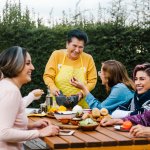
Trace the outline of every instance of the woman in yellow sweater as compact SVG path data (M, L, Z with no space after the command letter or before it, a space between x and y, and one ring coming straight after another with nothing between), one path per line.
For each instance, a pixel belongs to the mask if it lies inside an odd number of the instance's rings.
M88 105L83 97L82 91L80 89L73 87L75 86L70 85L70 81L72 77L74 77L81 81L85 83L89 91L91 91L95 87L97 79L97 76L95 64L93 60L92 56L84 52L83 52L85 44L87 43L88 39L87 35L85 32L78 30L73 30L68 33L68 38L66 44L66 49L57 50L53 52L48 61L45 70L43 77L45 83L50 89L53 95L58 96L60 93L60 89L63 93L63 94L68 96L76 94L79 95L79 105L80 105L84 108L88 108Z

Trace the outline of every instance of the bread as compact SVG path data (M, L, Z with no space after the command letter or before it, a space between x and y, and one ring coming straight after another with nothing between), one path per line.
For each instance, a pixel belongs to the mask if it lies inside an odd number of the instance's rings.
M39 97L40 96L44 93L43 90L37 90L39 91L35 91L34 94L35 97Z
M103 116L105 116L109 114L107 109L106 108L102 108L100 111L100 114Z
M92 110L92 114L93 118L96 118L100 117L100 110L97 108L93 108Z
M84 113L82 117L83 120L90 117L89 114L90 113Z

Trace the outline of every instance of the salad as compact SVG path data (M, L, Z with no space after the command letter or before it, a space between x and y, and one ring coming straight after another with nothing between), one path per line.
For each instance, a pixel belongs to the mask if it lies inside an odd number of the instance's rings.
M97 122L94 121L90 118L88 118L79 122L80 126L95 125L97 125Z

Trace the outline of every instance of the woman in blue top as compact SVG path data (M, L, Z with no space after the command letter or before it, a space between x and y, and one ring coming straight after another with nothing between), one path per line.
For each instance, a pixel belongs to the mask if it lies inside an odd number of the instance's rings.
M124 65L118 61L114 60L109 60L102 63L101 71L97 72L100 77L102 81L102 84L105 85L106 89L109 94L107 98L101 102L94 97L88 90L84 84L78 81L78 79L74 78L71 79L71 84L76 87L82 90L82 91L86 96L86 100L91 109L96 107L100 109L103 108L104 108L108 109L109 113L111 113L120 105L128 101L133 98L135 88L134 83L128 76L127 71Z

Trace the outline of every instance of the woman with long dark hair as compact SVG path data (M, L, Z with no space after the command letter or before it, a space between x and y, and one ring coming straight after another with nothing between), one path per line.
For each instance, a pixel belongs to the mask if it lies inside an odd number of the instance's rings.
M97 72L100 77L102 81L102 84L105 85L106 89L109 94L107 98L101 102L94 97L89 91L84 84L78 81L78 79L74 78L71 79L71 84L76 87L81 89L86 96L86 100L91 109L92 108L96 107L100 109L103 108L107 108L109 112L110 113L111 113L120 105L128 101L133 98L134 93L134 89L135 89L133 81L128 77L127 71L125 67L121 62L114 60L109 60L102 63L101 71Z

